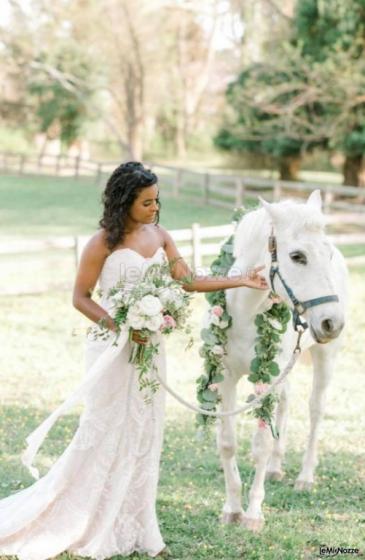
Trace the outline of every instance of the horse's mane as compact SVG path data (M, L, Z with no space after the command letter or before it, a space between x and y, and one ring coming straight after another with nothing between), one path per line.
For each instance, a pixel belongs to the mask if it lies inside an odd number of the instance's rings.
M287 200L269 205L272 212L272 218L266 209L262 207L248 213L240 221L235 234L234 243L234 255L236 258L242 255L250 255L254 246L256 249L261 245L266 248L266 243L273 223L276 235L285 233L287 236L290 230L290 236L295 237L303 233L319 233L324 231L325 222L325 218L321 211L312 205L292 200Z

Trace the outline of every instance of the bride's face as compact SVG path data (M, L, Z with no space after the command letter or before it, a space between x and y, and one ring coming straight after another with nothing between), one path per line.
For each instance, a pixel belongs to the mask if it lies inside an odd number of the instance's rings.
M143 188L129 210L129 216L133 221L145 224L154 223L159 207L158 196L159 194L158 187L156 184L149 187Z

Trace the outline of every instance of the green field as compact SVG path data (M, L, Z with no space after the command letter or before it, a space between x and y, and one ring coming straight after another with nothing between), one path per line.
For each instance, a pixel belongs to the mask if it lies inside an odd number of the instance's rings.
M194 560L207 559L290 560L316 558L319 544L365 547L365 499L363 488L365 477L363 404L365 399L363 368L365 353L361 334L365 326L362 310L364 304L363 275L354 272L351 277L353 292L359 297L353 301L344 349L338 362L329 394L327 409L322 428L320 463L316 485L313 492L296 493L293 487L308 429L307 405L311 378L309 367L300 364L292 375L292 395L286 471L287 475L283 482L268 482L265 506L266 527L258 537L248 533L239 527L220 526L219 517L224 498L223 476L215 448L214 431L203 442L196 437L194 416L169 398L168 403L165 445L162 459L158 511L163 533L175 559ZM25 437L64 399L83 374L83 342L87 323L71 306L69 293L50 293L39 297L31 296L1 299L3 318L0 326L1 360L1 405L0 428L1 451L0 470L0 492L3 497L30 484L32 480L19 461ZM202 369L199 354L199 326L204 307L204 297L197 296L194 305L193 321L195 345L189 352L185 350L186 340L176 336L168 340L168 377L170 384L186 397L194 401L194 380ZM76 411L57 422L41 451L38 464L44 473L71 439L77 424ZM254 422L250 417L242 416L238 420L239 462L243 483L243 503L247 506L247 495L253 472L249 449ZM249 390L246 382L242 382L239 402L244 402Z
M54 177L24 177L0 176L0 236L18 236L41 237L46 236L92 234L98 227L98 222L101 216L101 200L102 188L97 186L93 180L86 178L74 179ZM169 196L170 189L161 180L160 193L162 204L160 223L168 229L177 229L191 226L194 221L208 226L222 224L229 222L231 217L231 211L202 204L192 203L186 198L176 200Z
M215 447L214 430L202 440L197 437L194 416L168 397L165 442L161 466L161 479L157 508L162 532L175 560L307 560L319 557L319 545L357 547L365 551L365 467L364 446L365 420L364 345L365 271L353 268L351 272L351 305L343 350L339 358L329 392L327 408L321 432L320 457L317 481L313 492L298 493L293 488L308 430L308 402L312 373L303 361L291 375L291 397L286 476L282 482L268 482L265 506L266 526L261 534L253 535L238 526L221 526L219 518L224 499L223 475ZM0 296L2 319L0 323L0 497L32 484L32 479L19 460L25 438L69 393L83 375L84 336L88 322L71 306L71 295L69 291L48 291L43 295ZM5 177L1 179L1 236L35 236L86 233L93 231L97 222L100 191L87 182L41 179L18 179ZM203 296L197 295L194 300L192 321L195 343L192 349L186 350L186 339L176 335L167 340L167 371L169 383L186 398L194 402L194 379L201 373L201 359L198 354L200 324L205 304ZM203 225L225 223L229 218L227 211L190 205L184 200L177 201L163 198L163 222L169 228L186 227L196 220ZM71 439L78 422L78 410L57 422L40 452L37 464L44 473ZM239 416L238 421L239 465L243 482L243 506L247 507L247 497L253 473L249 444L255 421L249 416ZM74 272L73 262L61 272L62 261L53 260L53 273L69 281ZM243 403L250 390L246 381L241 381L239 404ZM10 256L5 258L8 266L18 260ZM47 272L46 267L37 271L40 278ZM70 560L71 556L64 554L57 559Z

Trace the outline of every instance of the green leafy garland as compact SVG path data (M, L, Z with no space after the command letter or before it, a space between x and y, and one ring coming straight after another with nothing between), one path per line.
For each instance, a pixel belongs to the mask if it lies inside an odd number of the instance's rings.
M228 337L227 331L232 326L232 319L227 311L225 290L207 293L206 298L210 306L211 321L209 327L202 329L201 334L203 342L200 353L204 360L204 372L197 380L197 398L203 410L216 411L220 399L217 384L224 380L225 367L223 363L223 358L227 352L226 348ZM281 336L286 330L291 314L290 310L284 302L272 304L270 309L256 316L255 323L257 330L257 335L255 347L255 357L251 362L249 380L255 384L255 391L256 395L265 391L273 378L279 374L279 367L275 359L278 353ZM276 394L272 393L263 398L261 405L253 410L254 417L258 418L260 427L270 426L273 436L278 437L277 431L273 423L272 417L277 399ZM233 251L234 234L223 245L218 256L211 265L213 275L226 275L234 262ZM215 417L197 414L197 423L205 426L215 421ZM237 224L244 215L253 209L241 208L235 211L232 221ZM251 394L246 400L250 401L256 396Z

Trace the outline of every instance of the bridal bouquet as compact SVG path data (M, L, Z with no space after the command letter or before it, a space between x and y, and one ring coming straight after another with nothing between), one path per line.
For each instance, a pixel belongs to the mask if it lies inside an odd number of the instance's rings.
M129 332L129 340L131 344L131 350L129 362L135 364L139 374L139 390L145 390L145 399L147 403L153 394L158 390L159 384L151 373L155 371L154 356L159 352L159 342L152 342L152 336L157 333L169 334L177 330L184 330L188 335L191 329L185 324L190 313L188 307L192 296L183 290L180 283L171 278L169 264L156 264L149 267L142 280L131 288L121 281L109 291L108 296L112 303L114 320L117 326L116 344L122 327L127 328ZM93 334L97 337L110 336L103 324L99 324L98 332ZM133 331L138 331L139 338L147 340L145 344L132 341Z

